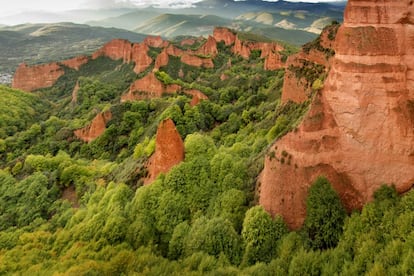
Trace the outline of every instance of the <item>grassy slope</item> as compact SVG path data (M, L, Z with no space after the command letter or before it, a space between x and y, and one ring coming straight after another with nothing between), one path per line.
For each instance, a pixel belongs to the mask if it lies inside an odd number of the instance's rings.
M17 90L12 89L4 86L0 86L0 106L2 107L0 110L0 138L5 138L6 135L9 135L27 128L33 123L39 119L39 115L45 111L48 105L38 97L38 96Z

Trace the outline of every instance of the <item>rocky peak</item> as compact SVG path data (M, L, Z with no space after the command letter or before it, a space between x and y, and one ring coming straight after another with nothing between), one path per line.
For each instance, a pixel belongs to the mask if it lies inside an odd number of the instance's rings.
M165 44L161 36L148 36L144 39L143 43L146 45L151 47L160 48L165 46Z
M151 65L153 61L151 57L148 54L149 49L146 43L134 43L132 49L132 61L135 63L134 72L138 74L144 71Z
M227 47L235 43L236 39L236 35L230 29L221 27L216 27L213 32L213 36L216 41L218 42L223 41Z
M217 43L213 36L209 36L207 40L196 52L197 54L207 56L211 56L213 57L217 55L218 54Z
M360 207L372 199L373 193L384 183L395 185L398 192L403 193L412 188L414 183L414 43L414 30L410 24L414 6L412 0L392 1L383 1L369 0L363 1L349 0L347 5L344 24L339 28L335 43L335 56L330 62L331 68L323 89L312 102L310 110L297 130L288 134L275 143L270 150L273 154L266 158L264 169L261 176L260 204L272 214L281 214L292 229L300 227L306 215L305 202L309 186L320 175L326 176L340 196L344 204L349 210ZM281 158L287 158L290 162L281 162Z
M105 112L97 114L90 124L84 127L85 128L78 129L74 131L75 136L81 140L88 143L94 140L104 133L106 129L106 125L112 118L112 114L109 110Z
M98 50L92 55L92 59L95 59L101 56L105 56L110 58L114 60L122 59L124 63L128 63L131 61L132 43L127 40L121 39L114 39L106 44Z
M160 173L167 173L171 168L180 163L184 160L184 144L182 139L175 126L174 122L170 119L166 119L160 123L157 130L156 139L155 151L149 160L147 164L148 173L148 177L144 181L145 185L149 184L155 180Z

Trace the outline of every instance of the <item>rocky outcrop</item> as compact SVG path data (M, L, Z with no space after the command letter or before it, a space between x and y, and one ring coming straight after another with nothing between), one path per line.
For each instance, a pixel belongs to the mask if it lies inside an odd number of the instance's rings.
M205 56L214 57L218 54L217 43L213 36L209 36L207 40L196 52L196 54Z
M120 39L116 39L111 41L106 44L92 55L92 59L95 59L101 56L105 56L111 59L116 60L123 59L121 60L125 63L135 62L134 72L138 74L146 70L151 64L153 60L148 55L148 51L149 49L147 43L136 43L132 44L132 43L126 40ZM146 42L151 43L153 42Z
M306 215L305 204L308 188L318 175L324 175L329 179L345 205L349 210L360 207L372 199L373 194L383 183L395 184L397 191L402 193L411 189L414 183L414 39L413 17L414 7L411 0L398 1L348 0L344 23L340 28L336 37L335 48L336 54L331 63L331 69L323 89L313 101L310 110L297 130L286 135L272 146L260 179L260 204L272 214L281 214L292 229L300 227Z
M152 98L157 98L161 97L165 93L175 93L182 88L178 85L165 85L157 78L153 72L151 72L144 77L135 81L130 87L129 92L121 97L121 102L137 100Z
M148 51L149 49L147 45L143 43L142 44L138 43L134 43L132 49L132 61L135 63L134 72L138 74L145 71L152 63L153 62L152 58L148 55Z
M321 34L316 40L304 45L301 51L294 55L289 56L287 60L282 92L282 104L291 101L297 103L301 103L309 99L315 90L313 83L319 78L320 81L325 78L330 66L330 61L334 54L333 45L334 41L339 25L333 25L325 28Z
M154 69L158 69L157 70L162 67L167 66L169 61L169 56L167 50L168 49L164 49L157 57L155 62Z
M284 64L281 57L280 53L270 52L265 59L264 65L264 69L267 70L278 70L284 68Z
M148 36L144 39L143 43L148 46L156 48L161 48L166 46L164 41L163 40L160 36Z
M166 119L160 123L157 130L155 151L149 160L147 164L148 175L144 182L145 185L149 184L155 180L160 173L167 173L170 169L184 160L184 144L182 139L175 126L174 122L170 119Z
M112 113L109 111L105 111L107 112L100 113L95 117L89 125L83 128L74 131L74 135L79 139L85 142L90 142L94 140L104 133L106 129L106 125L112 118Z
M61 63L66 66L70 68L75 70L79 70L81 66L85 64L89 61L89 57L85 56L79 56L77 57L76 57L62 61Z
M181 57L181 62L191 66L207 68L214 68L214 64L211 58L208 58L200 57L196 55L192 54L184 53Z
M279 52L285 48L283 46L277 43L273 42L265 42L245 41L238 39L240 38L236 36L234 45L232 49L233 53L241 56L246 59L249 59L252 51L256 50L260 51L260 58L265 58L264 67L265 70L276 70L284 68L285 65Z
M198 104L203 100L207 100L208 98L205 94L200 91L196 89L191 89L189 90L185 90L184 93L192 96L192 99L190 103L191 106L194 106Z
M122 59L124 61L123 62L127 63L131 62L132 43L126 40L122 39L114 39L106 44L92 55L92 59L96 59L101 56L105 56L111 59L116 60Z
M32 91L53 86L59 78L64 75L64 71L62 67L58 63L54 62L54 63L39 65L29 66L24 63L20 64L15 73L13 78L12 87L16 89L20 89L26 91Z
M213 32L213 36L216 41L219 42L223 41L227 47L235 43L236 39L236 34L229 29L228 28L216 27Z

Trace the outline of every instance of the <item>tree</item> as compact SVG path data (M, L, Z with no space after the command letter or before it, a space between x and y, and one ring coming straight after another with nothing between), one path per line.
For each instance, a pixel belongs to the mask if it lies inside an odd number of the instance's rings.
M306 203L306 207L307 213L304 225L304 229L309 239L310 245L313 249L324 249L336 246L342 233L344 221L346 214L345 210L341 203L340 199L335 190L331 186L328 180L323 177L319 177L310 188L309 191Z
M251 265L257 262L270 262L275 255L277 243L280 238L288 232L287 227L282 218L278 216L273 221L270 215L260 206L255 206L247 211L245 217L243 224L242 236L245 244L245 252L243 258L243 265Z

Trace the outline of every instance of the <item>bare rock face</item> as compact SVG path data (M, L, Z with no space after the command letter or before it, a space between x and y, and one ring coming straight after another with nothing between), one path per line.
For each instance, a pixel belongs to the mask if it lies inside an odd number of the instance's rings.
M132 61L135 62L134 72L138 74L144 71L151 65L153 61L151 57L148 54L148 50L149 50L148 46L144 43L140 44L141 43L134 43L132 49Z
M211 58L203 58L193 54L185 53L181 56L181 62L191 66L207 68L214 68L214 64Z
M413 3L409 0L394 1L388 0L381 1L371 0L360 1L348 0L344 23L340 28L336 37L335 48L336 54L331 63L331 68L324 88L314 100L308 113L297 130L286 135L272 146L260 179L260 204L272 214L281 214L291 228L301 227L306 214L305 201L308 189L317 176L323 175L328 178L348 209L359 208L372 199L373 194L383 183L394 184L400 194L409 190L414 186L414 50Z
M333 25L325 28L318 39L303 46L301 51L294 55L289 56L286 62L282 96L282 104L291 101L297 103L301 103L309 99L312 94L313 90L312 86L317 77L327 74L330 68L330 61L334 54L333 47L334 39L339 26L340 25Z
M285 48L281 45L273 42L263 42L245 41L241 40L236 36L234 45L232 49L233 53L241 56L246 59L249 59L252 51L254 50L258 50L261 52L260 57L265 59L264 70L276 70L284 68L285 65L278 51L281 51Z
M208 98L205 94L200 91L196 89L193 89L189 90L185 90L184 92L187 94L192 96L192 99L190 103L191 106L194 106L198 104L203 100L207 100Z
M106 125L112 118L112 113L109 111L107 111L103 113L99 113L92 121L89 125L83 128L74 131L75 136L81 140L88 143L94 140L104 133L106 129Z
M217 43L213 36L209 36L207 40L196 52L197 54L201 55L214 57L218 54Z
M144 44L151 47L160 48L164 46L165 45L163 39L159 36L147 36L144 40Z
M149 160L147 165L148 173L148 177L144 180L144 184L147 185L154 181L160 173L167 173L170 169L184 160L184 144L182 139L175 126L174 122L170 119L166 119L160 123L157 130L155 151Z
M80 56L76 57L62 61L61 63L66 66L75 70L79 70L81 66L85 64L89 61L89 57L85 56Z
M279 53L270 52L266 58L265 60L264 67L265 70L278 70L284 68L284 64Z
M191 38L187 39L185 39L180 42L180 45L183 46L191 46L195 44L196 42L196 40Z
M236 35L230 30L228 28L216 27L213 32L213 36L214 38L217 42L224 41L225 45L228 46L229 46L235 43L236 39Z
M162 67L167 66L169 61L169 57L166 47L157 57L156 59L154 68L157 69L161 68Z
M101 56L105 56L111 59L116 60L123 59L121 60L125 63L135 62L134 72L138 74L146 70L150 66L153 61L148 55L148 51L149 49L146 43L136 43L132 44L132 43L126 40L120 39L116 39L111 41L106 44L92 55L92 59L95 59ZM151 37L147 42L148 43L157 43Z
M19 89L26 91L33 91L38 89L45 88L53 86L60 77L64 75L64 71L58 63L54 62L54 63L39 65L32 66L28 66L24 63L20 64L16 71L14 75L12 84L12 88Z
M162 97L162 93L175 93L182 88L178 85L165 85L160 81L157 78L153 72L151 72L144 77L135 81L130 87L129 92L121 97L121 102L137 100L145 99L150 98L157 98Z
M106 44L92 55L92 59L95 59L101 56L105 56L110 58L114 60L117 60L122 59L124 63L129 63L131 60L132 47L132 43L127 40L121 39L114 39Z

